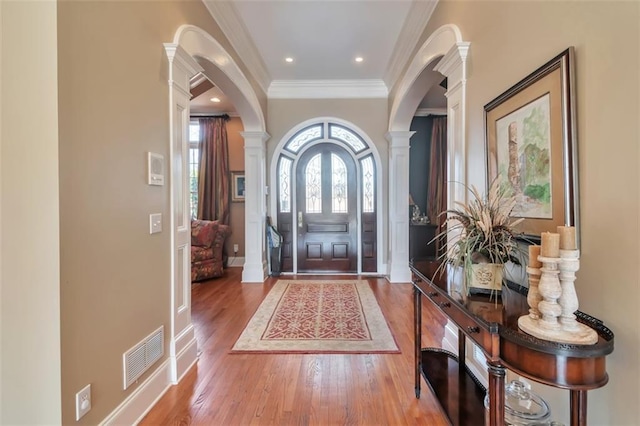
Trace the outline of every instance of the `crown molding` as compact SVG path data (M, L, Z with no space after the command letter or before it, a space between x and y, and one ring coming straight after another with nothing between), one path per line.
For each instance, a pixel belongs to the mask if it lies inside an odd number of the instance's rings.
M385 73L383 79L388 88L392 88L399 78L401 73L411 58L411 56L426 27L429 20L434 11L439 0L414 0L411 7L406 21L400 33Z
M273 99L298 99L371 98L388 98L388 88L382 80L376 79L370 79L368 80L274 80L269 87L268 94L268 98Z
M192 89L198 86L206 81L208 81L208 79L202 72L198 72L197 74L193 76L190 80L190 88Z
M271 77L261 56L257 48L253 42L244 23L240 18L232 2L212 0L203 0L206 7L213 18L217 23L248 70L254 77L264 92L267 93L271 81Z
M418 108L413 116L422 117L433 115L447 115L447 112L446 108Z

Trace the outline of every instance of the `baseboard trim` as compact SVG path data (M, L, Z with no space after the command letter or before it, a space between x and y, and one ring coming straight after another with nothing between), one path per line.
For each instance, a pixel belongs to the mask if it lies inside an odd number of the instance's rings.
M142 419L171 386L169 378L170 374L170 362L167 358L139 387L135 390L109 415L100 423L100 426L117 425L134 425L140 422Z
M227 267L243 267L245 262L245 257L232 257L234 258L229 258L228 261Z
M171 357L168 358L134 391L110 414L99 424L100 426L121 425L137 425L173 384L171 381ZM176 367L178 375L178 383L186 374L197 362L197 341L194 339L185 346L176 358Z
M458 330L456 326L449 320L448 320L444 330L444 334L442 342L442 348L460 356L458 353ZM464 354L461 355L464 356Z
M176 357L175 368L176 366L176 374L172 376L177 378L173 384L179 383L189 370L196 364L198 359L197 350L197 342L194 336L192 339L182 350Z

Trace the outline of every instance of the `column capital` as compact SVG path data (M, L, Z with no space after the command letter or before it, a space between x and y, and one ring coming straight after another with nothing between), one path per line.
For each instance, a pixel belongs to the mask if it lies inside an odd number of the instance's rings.
M409 147L409 142L411 137L416 131L390 131L385 134L385 138L389 141L392 147L405 147L403 146Z
M239 133L245 139L245 147L260 148L265 148L264 144L271 136L266 132L258 131L244 131Z
M466 62L468 55L470 44L469 42L459 42L450 49L433 69L448 77L461 78L466 78Z

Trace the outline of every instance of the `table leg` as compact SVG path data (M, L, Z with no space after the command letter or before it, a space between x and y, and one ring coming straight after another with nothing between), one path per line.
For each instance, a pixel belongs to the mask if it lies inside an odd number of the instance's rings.
M587 426L587 390L570 390L570 410L571 414L570 423L571 426Z
M421 299L421 293L417 287L414 287L414 339L415 361L415 392L416 398L420 398L421 389L420 388L421 383L420 382L422 358L421 331L422 308Z
M490 426L504 426L504 413L505 391L505 383L506 369L500 364L496 362L487 361L489 377L489 420Z
M466 374L465 370L466 360L466 336L459 328L458 333L458 356L459 370L460 374Z

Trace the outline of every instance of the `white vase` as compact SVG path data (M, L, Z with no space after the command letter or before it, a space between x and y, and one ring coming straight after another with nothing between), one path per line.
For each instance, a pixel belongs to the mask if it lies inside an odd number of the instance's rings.
M468 285L470 293L478 292L479 293L493 293L501 290L502 286L504 264L481 263L483 264L472 264Z

